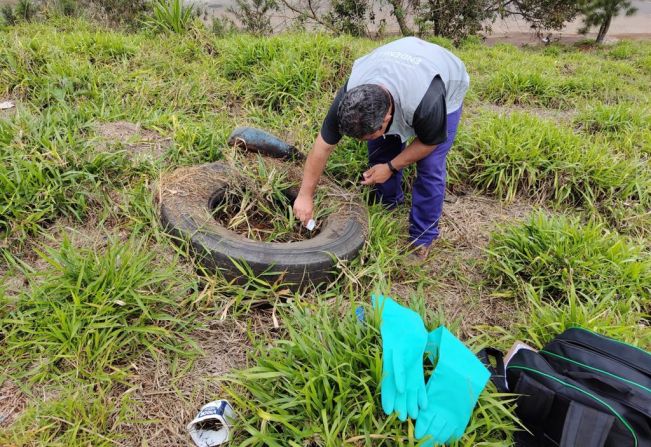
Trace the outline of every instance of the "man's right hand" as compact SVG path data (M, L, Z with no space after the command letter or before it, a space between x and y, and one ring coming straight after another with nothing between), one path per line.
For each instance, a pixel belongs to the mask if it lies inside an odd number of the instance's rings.
M312 196L304 193L299 193L294 203L293 209L294 215L304 224L302 225L307 225L308 221L313 218L313 211L314 205Z

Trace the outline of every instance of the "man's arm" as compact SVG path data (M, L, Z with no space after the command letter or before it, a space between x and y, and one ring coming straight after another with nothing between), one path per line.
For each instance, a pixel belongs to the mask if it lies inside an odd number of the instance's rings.
M294 214L305 226L313 216L313 197L319 180L325 168L329 156L333 149L342 137L339 131L339 125L337 113L338 107L347 89L347 80L346 83L338 92L326 115L319 133L305 163L303 179L299 193L293 207Z
M317 185L326 165L327 161L335 146L327 143L319 132L312 149L308 155L305 164L303 178L300 190L293 207L295 216L305 225L313 216L313 198Z
M391 161L392 165L399 170L426 157L436 149L437 145L429 145L421 142L419 138L415 138L402 152Z
M430 145L423 143L417 137L397 156L390 161L392 165L397 171L426 157L436 149L437 145ZM363 174L364 178L362 184L366 185L381 184L388 180L393 175L387 163L382 163L373 166Z

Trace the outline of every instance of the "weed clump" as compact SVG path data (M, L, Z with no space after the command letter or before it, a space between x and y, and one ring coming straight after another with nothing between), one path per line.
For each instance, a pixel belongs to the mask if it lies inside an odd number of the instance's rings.
M563 300L573 293L580 298L592 300L598 297L611 297L616 300L633 301L638 307L651 305L651 257L642 246L634 244L618 234L607 230L602 225L591 223L583 225L576 219L564 217L548 217L543 214L533 215L526 224L507 227L493 235L488 251L487 273L501 288L522 291L524 286L530 286L539 294L558 300Z
M650 203L651 173L644 159L626 158L605 150L599 145L587 142L567 128L560 127L549 121L541 120L529 114L514 113L509 116L483 115L468 135L460 139L463 161L461 175L471 184L485 191L491 192L507 200L512 200L518 193L541 201L550 200L555 203L594 209L604 208L618 201L627 201L644 205Z
M32 289L17 298L14 309L2 318L0 344L6 356L4 360L16 375L39 381L68 376L99 383L124 376L128 360L147 351L153 354L164 352L181 352L178 347L187 342L184 335L188 323L179 318L179 304L174 287L177 283L173 269L156 266L153 253L145 251L143 242L110 243L103 252L95 252L93 248L78 249L65 239L59 249L48 248L40 256L51 266L39 276Z

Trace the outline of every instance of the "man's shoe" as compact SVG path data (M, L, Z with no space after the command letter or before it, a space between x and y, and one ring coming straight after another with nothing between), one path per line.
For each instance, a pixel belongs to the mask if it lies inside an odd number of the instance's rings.
M421 245L416 247L416 249L410 253L407 257L407 262L412 265L419 265L423 263L427 260L430 250L430 246Z

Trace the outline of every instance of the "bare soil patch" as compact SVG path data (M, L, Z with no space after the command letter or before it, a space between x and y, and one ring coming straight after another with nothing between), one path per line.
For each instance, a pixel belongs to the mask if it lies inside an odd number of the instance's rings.
M129 381L133 384L129 390L134 412L132 419L138 423L121 425L120 431L129 439L129 445L146 445L152 447L177 447L192 445L185 426L196 416L202 406L209 402L219 399L229 399L221 390L221 382L230 371L246 366L247 357L252 347L247 335L247 329L260 334L268 331L271 324L269 312L255 312L247 316L249 321L245 323L236 319L214 320L193 337L203 351L203 355L185 367L177 367L175 373L171 364L146 358L134 366L134 371Z
M426 301L428 305L442 310L448 320L459 322L464 338L474 335L473 328L479 325L499 325L509 327L513 311L512 303L491 295L490 290L485 289L482 284L481 263L485 255L484 251L488 245L490 234L502 224L520 221L526 218L533 210L533 206L521 199L507 205L496 199L473 193L458 197L457 203L448 203L444 205L441 223L441 237L432 248L428 264L424 266L439 281L436 286L427 291Z
M5 428L12 424L18 417L28 404L28 396L24 394L14 382L8 380L0 385L0 428Z
M171 138L164 137L155 131L142 128L140 124L136 124L125 121L118 121L110 123L103 123L97 126L96 131L100 139L99 150L106 151L115 150L116 146L127 151L129 158L136 161L145 159L156 160L160 160L164 156L171 146L172 142Z

